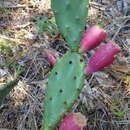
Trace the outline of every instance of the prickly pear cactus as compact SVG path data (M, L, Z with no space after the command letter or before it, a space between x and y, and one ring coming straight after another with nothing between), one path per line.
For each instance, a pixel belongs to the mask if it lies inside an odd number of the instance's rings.
M5 85L1 87L0 88L0 106L2 102L2 101L4 98L14 87L15 86L18 84L18 80L14 80L12 81L11 81Z
M82 33L84 30L85 25L87 16L87 8L89 0L51 0L51 5L54 12L57 24L62 34L69 45L71 49L77 49L77 48L79 44L81 39Z
M70 53L65 54L57 63L55 67L53 69L50 75L48 85L46 89L45 99L44 106L44 117L43 115L44 121L44 130L54 130L57 124L63 116L72 106L76 101L82 89L84 82L84 76L83 72L85 64L80 54L72 52L68 52Z

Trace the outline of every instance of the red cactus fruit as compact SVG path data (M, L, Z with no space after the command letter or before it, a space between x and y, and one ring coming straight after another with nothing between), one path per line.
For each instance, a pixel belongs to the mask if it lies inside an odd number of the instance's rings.
M97 25L95 25L93 26L85 32L81 41L80 46L80 52L85 52L90 50L98 46L105 38L107 34L105 30Z
M60 130L83 130L83 129L86 125L86 120L85 116L84 116L80 113L74 113L67 115L61 123L59 129Z
M50 52L45 52L45 54L47 57L50 64L50 65L54 66L56 63L57 59L56 55Z
M100 47L96 52L90 59L88 65L85 70L85 74L92 74L94 72L99 71L105 67L111 64L115 59L115 55L121 51L121 49L115 44L111 42L108 43Z

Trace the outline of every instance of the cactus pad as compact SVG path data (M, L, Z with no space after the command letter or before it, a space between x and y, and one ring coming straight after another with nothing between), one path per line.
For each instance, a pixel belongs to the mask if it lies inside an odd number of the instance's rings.
M84 30L85 25L87 16L87 8L89 0L57 0L52 0L51 3L52 8L54 12L57 24L62 34L69 45L71 49L77 49L79 45L82 35L82 33Z
M2 87L0 87L0 106L2 102L2 101L4 98L14 87L15 86L18 84L18 80L15 80L11 81Z
M48 84L46 90L45 94L44 111L44 117L43 115L44 123L44 130L54 130L55 127L60 120L67 111L69 111L78 98L79 95L82 89L84 82L84 77L85 79L83 72L85 64L82 58L79 54L72 52L70 54L70 52L66 54L57 62L57 63L55 67L53 69L50 75Z

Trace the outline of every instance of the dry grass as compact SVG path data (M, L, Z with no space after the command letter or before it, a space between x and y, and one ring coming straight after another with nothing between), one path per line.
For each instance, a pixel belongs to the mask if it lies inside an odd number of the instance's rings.
M5 71L5 75L1 76L0 83L1 85L15 78L17 69L20 65L24 68L24 72L20 76L20 81L17 87L8 95L4 101L4 104L0 108L0 128L23 130L38 130L42 129L42 115L43 109L44 91L48 79L48 75L51 69L52 69L47 60L43 52L47 49L54 52L60 56L62 56L68 49L58 31L55 32L51 31L51 27L45 31L40 34L36 26L36 21L32 21L32 17L42 18L47 17L51 18L53 15L51 10L48 10L49 5L46 2L45 6L38 6L38 1L30 0L28 6L24 3L20 3L20 5L24 5L24 7L17 7L17 3L12 9L4 8L0 10L0 40L8 40L14 43L7 46L14 50L10 53L0 51L0 68ZM100 72L94 74L86 79L86 85L81 96L81 98L77 104L73 107L72 111L79 111L83 113L88 119L88 125L86 129L95 130L126 130L130 128L130 84L130 80L129 76L130 72L130 58L129 54L130 38L129 26L130 22L130 15L125 16L117 10L117 6L116 1L112 1L102 0L103 4L101 1L91 0L90 4L87 28L94 24L101 24L105 28L108 33L108 37L105 42L112 40L118 44L122 49L122 53L118 55L117 60L114 64ZM89 55L94 52L92 51L86 56L89 57Z

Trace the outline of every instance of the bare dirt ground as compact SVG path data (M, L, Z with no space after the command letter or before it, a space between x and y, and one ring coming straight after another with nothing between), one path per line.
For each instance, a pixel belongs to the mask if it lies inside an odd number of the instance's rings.
M49 0L44 1L44 0L39 1L37 0L24 1L20 0L14 1L9 0L9 1L3 0L5 1L0 1L0 86L14 79L19 68L24 70L20 76L20 82L10 93L5 99L2 106L0 106L0 128L10 130L38 130L42 129L42 120L44 92L48 79L48 75L52 68L48 62L44 53L46 49L53 52L61 57L68 49L65 42L60 34L55 22L52 10L50 8L50 4ZM81 112L88 118L86 130L130 130L130 54L130 5L129 0L92 0L90 1L88 18L86 24L86 29L95 24L103 26L108 33L108 36L105 42L112 41L116 42L121 47L122 51L117 57L117 60L110 66L101 71L94 74L88 77L80 100L71 111ZM91 51L85 55L89 58L93 51Z

